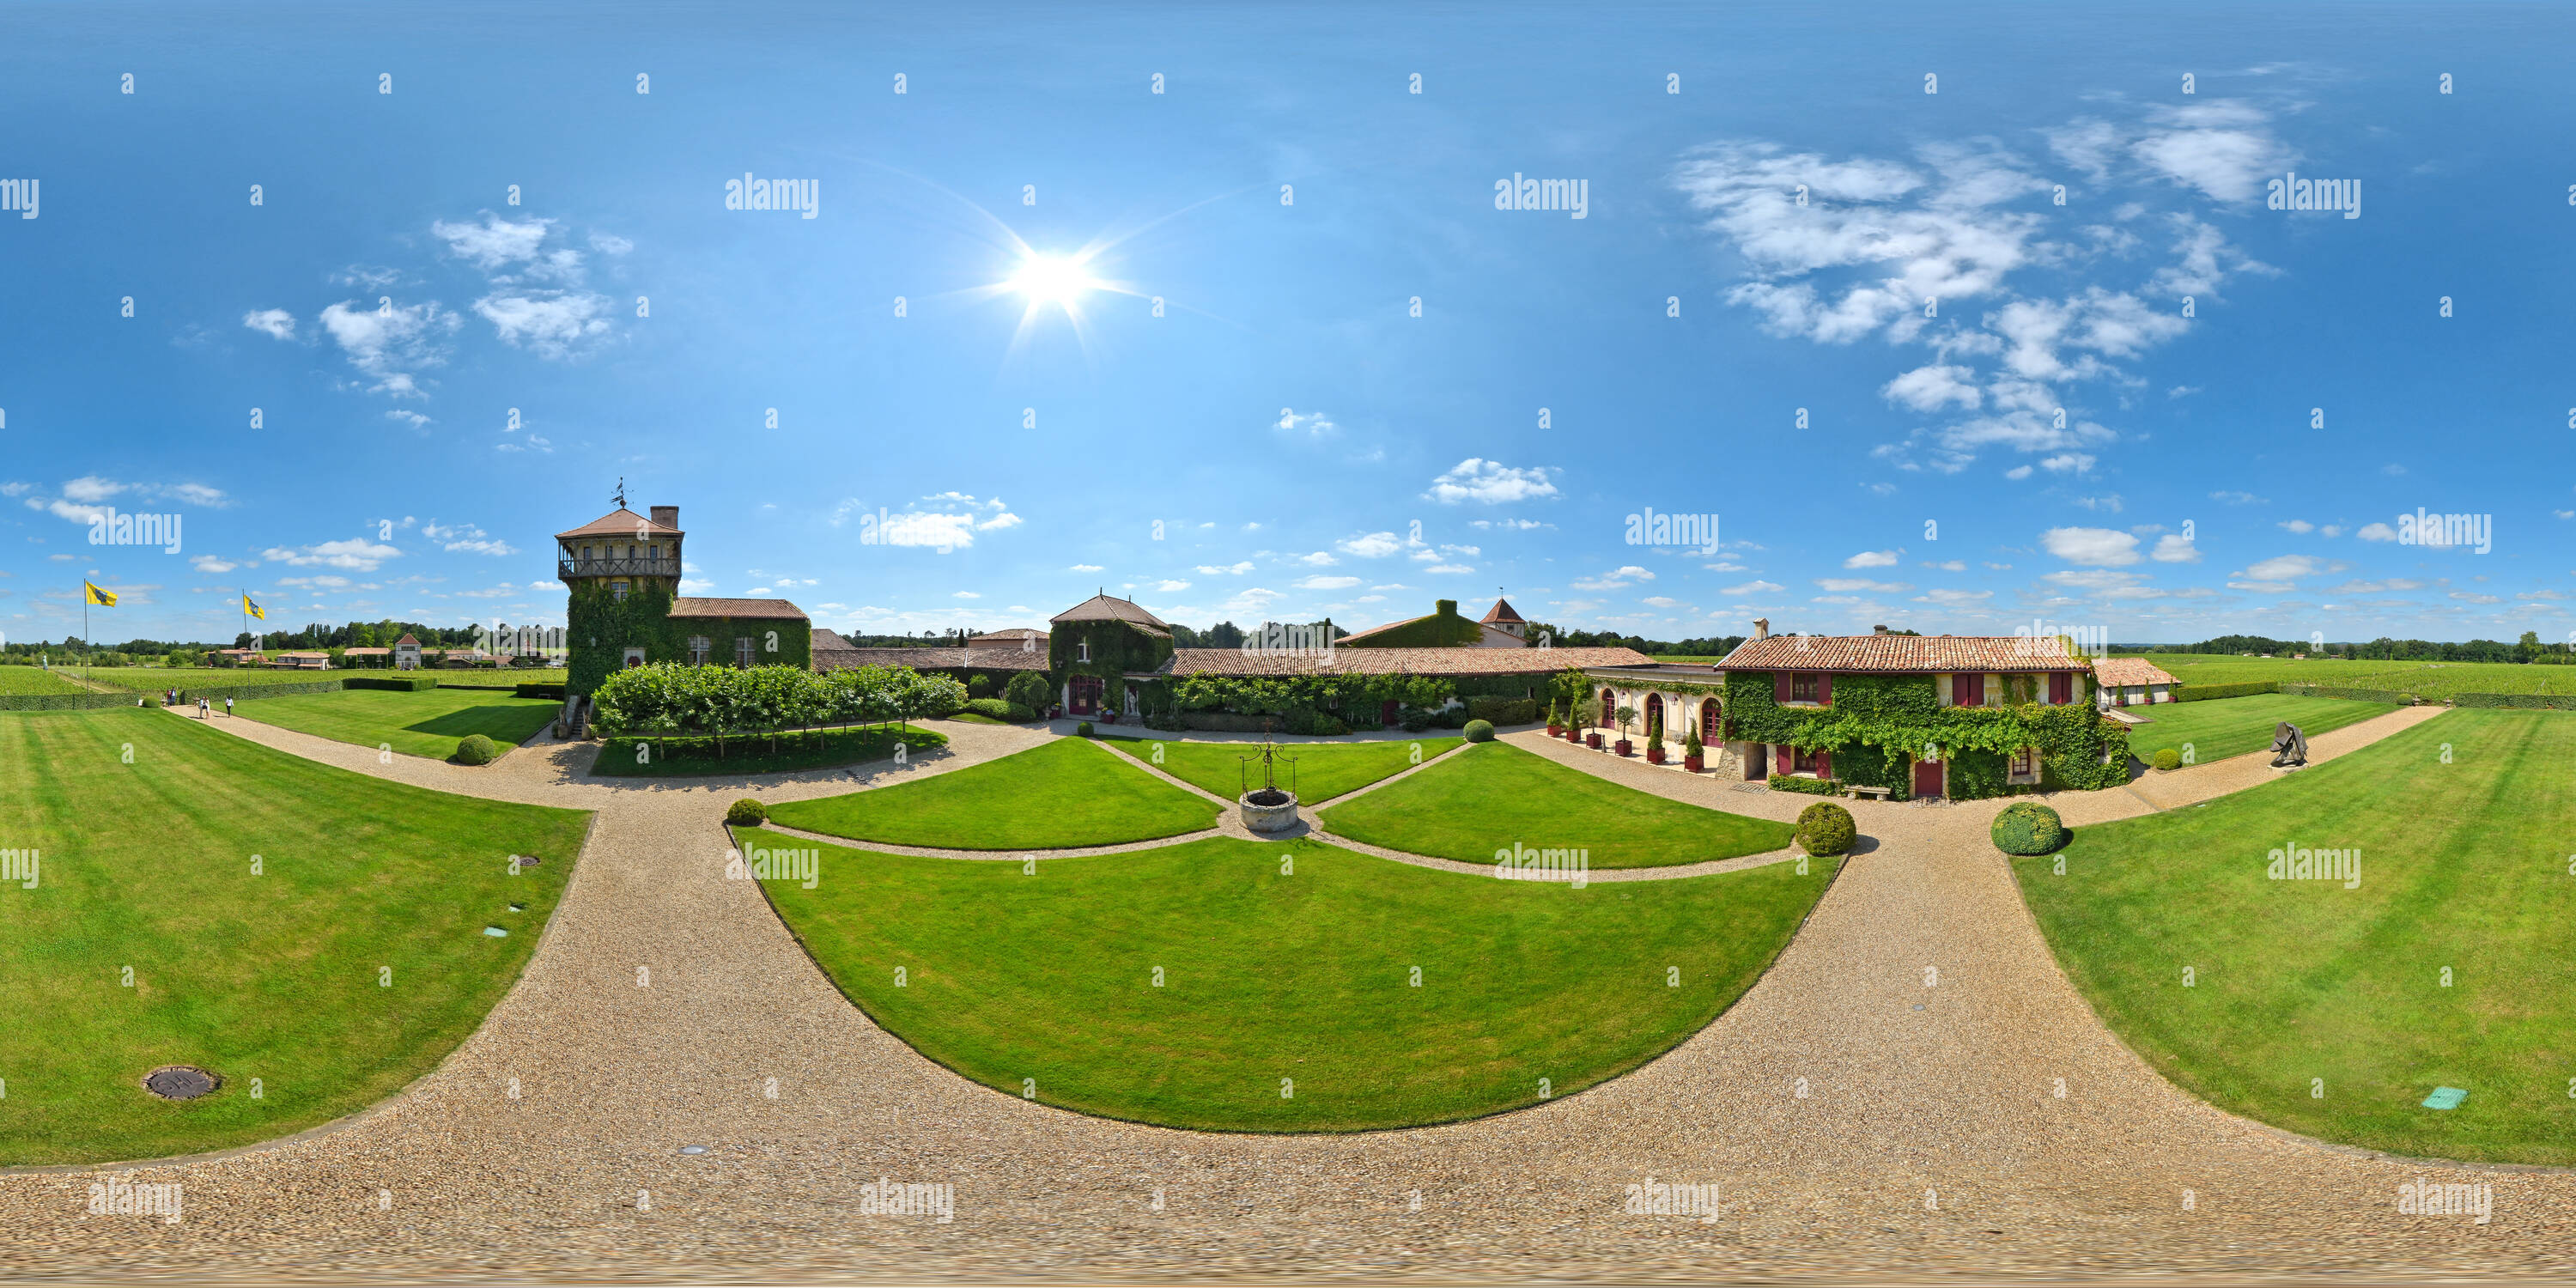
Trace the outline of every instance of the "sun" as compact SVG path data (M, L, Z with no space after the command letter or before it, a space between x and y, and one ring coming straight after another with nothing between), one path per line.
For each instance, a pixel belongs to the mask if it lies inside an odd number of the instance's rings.
M1031 253L1022 260L1007 285L1027 298L1032 308L1052 305L1073 313L1082 296L1105 285L1092 277L1082 257Z

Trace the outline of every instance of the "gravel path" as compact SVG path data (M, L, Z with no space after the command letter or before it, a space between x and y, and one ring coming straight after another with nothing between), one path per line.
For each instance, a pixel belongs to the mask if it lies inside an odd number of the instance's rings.
M91 1173L0 1175L0 1273L77 1277L558 1279L1339 1277L1673 1279L2325 1274L2364 1277L2576 1272L2576 1175L2424 1166L2322 1147L2225 1115L2172 1089L2112 1038L2063 980L1984 833L1989 808L1860 804L1878 848L1853 860L1772 970L1719 1021L1636 1073L1538 1108L1454 1126L1341 1137L1212 1136L1084 1118L980 1087L930 1064L849 1006L807 960L749 883L722 880L722 805L754 784L584 779L589 748L538 743L474 770L343 746L238 720L231 732L349 768L437 788L601 810L574 882L525 979L445 1065L389 1104L335 1132L135 1174L134 1181L185 1183L185 1221L83 1214ZM783 800L976 764L1044 738L1031 730L950 724L951 749L908 766L788 776L756 791ZM2396 1214L2397 1185L2419 1178L2494 1185L2494 1223ZM954 1184L954 1221L860 1214L859 1186L880 1179ZM1717 1186L1708 1218L1623 1214L1623 1187L1648 1180ZM1744 813L1804 805L1635 766ZM2147 809L2140 795L2116 791L2057 801L2077 822ZM2319 757L2391 731L2404 712L2317 739ZM2221 763L2186 776L2214 787L2241 772Z

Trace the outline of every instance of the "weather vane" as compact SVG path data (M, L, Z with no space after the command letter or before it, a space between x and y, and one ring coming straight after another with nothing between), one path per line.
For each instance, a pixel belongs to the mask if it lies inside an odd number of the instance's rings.
M620 476L614 497L615 503L619 509L625 509L627 505L622 476Z

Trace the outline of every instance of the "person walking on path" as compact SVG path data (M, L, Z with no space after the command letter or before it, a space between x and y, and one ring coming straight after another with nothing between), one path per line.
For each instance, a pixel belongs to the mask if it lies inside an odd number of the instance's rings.
M226 715L229 720L233 714L234 698L228 694L226 701Z
M199 701L199 718L202 720L207 718L209 713L209 703L208 699L201 697Z

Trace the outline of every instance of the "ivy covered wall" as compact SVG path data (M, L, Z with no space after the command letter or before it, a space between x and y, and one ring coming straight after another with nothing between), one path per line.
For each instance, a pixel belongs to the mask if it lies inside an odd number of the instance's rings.
M1929 748L1941 748L1951 766L1950 783L1953 798L2004 794L2004 760L2012 752L2026 746L2041 749L2046 780L2076 789L2096 789L2124 784L2128 777L2127 729L2103 720L2088 702L2050 706L2030 702L1996 707L1943 707L1929 675L1886 676L1836 673L1830 707L1819 709L1779 707L1770 672L1732 672L1725 704L1729 738L1833 751L1836 778L1862 783L1846 771L1848 748L1865 745L1910 764ZM1883 774L1894 762L1874 753L1861 772ZM2036 684L2007 685L2008 697L2035 694Z
M686 663L688 637L702 635L711 639L711 663L729 666L735 661L735 639L747 636L755 641L755 664L811 668L811 630L809 622L766 618L670 618L673 596L660 581L639 578L621 602L604 581L580 581L570 586L565 636L568 652L567 692L576 695L590 695L608 675L622 668L625 648L641 646L647 662Z

